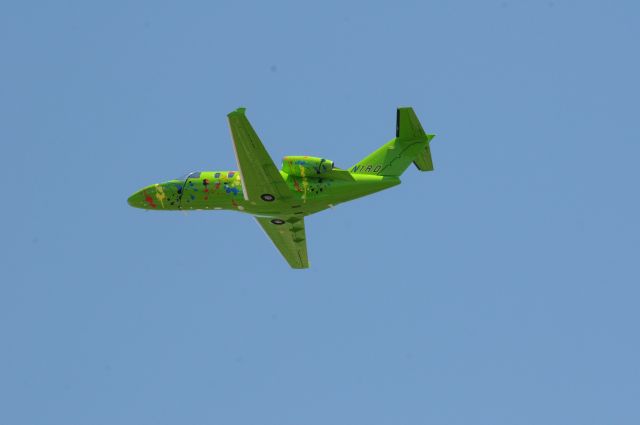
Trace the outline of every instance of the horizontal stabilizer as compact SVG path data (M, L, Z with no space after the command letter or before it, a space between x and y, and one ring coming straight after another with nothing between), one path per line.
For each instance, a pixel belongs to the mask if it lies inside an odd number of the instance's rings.
M419 120L418 119L412 107L402 107L397 109L396 124L396 138L403 140L422 140L426 135Z
M431 155L430 146L431 145L427 144L424 150L417 155L413 162L417 168L421 171L433 171L434 169L433 163ZM431 134L427 134L427 139L429 143L435 136Z

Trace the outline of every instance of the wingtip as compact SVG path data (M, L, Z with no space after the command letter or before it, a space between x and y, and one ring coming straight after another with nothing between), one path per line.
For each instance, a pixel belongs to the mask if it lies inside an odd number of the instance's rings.
M240 107L235 110L229 113L227 116L230 117L237 115L244 115L246 110L246 108L244 107Z

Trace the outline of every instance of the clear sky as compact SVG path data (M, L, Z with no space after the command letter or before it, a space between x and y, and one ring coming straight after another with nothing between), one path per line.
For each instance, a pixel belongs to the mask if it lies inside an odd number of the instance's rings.
M6 189L0 214L0 425L78 424L372 424L640 424L639 189L640 6L634 1L433 1L329 2L4 1L0 6L0 162ZM284 155L304 154L326 157L346 168L394 136L396 106L413 105L426 130L438 134L432 143L435 173L405 172L402 185L306 219L311 270L291 270L250 216L228 212L156 213L129 208L125 199L138 188L193 170L236 169L225 113L242 105L277 164Z

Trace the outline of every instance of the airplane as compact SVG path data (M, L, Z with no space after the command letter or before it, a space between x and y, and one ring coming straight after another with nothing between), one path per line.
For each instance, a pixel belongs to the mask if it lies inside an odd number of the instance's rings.
M340 169L330 160L321 157L303 156L284 156L280 170L275 165L246 116L244 107L227 114L232 137L238 170L226 171L197 171L166 182L149 185L136 192L127 199L130 206L147 210L235 210L253 215L259 224L292 268L299 269L309 268L305 228L305 217L335 206L400 184L400 175L413 163L419 171L430 171L434 170L429 143L435 135L425 133L413 109L409 107L397 108L396 121L396 137L376 150L348 169Z

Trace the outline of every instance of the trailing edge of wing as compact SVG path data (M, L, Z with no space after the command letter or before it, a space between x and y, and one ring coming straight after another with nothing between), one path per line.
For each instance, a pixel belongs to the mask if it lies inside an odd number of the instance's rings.
M245 108L240 108L228 114L228 119L233 141L234 149L242 182L243 190L245 199L256 202L270 202L276 199L282 199L289 196L289 190L280 173L249 122L245 115Z
M309 266L307 251L304 219L299 217L291 216L287 217L255 217L258 222L292 268L299 269L308 268Z

